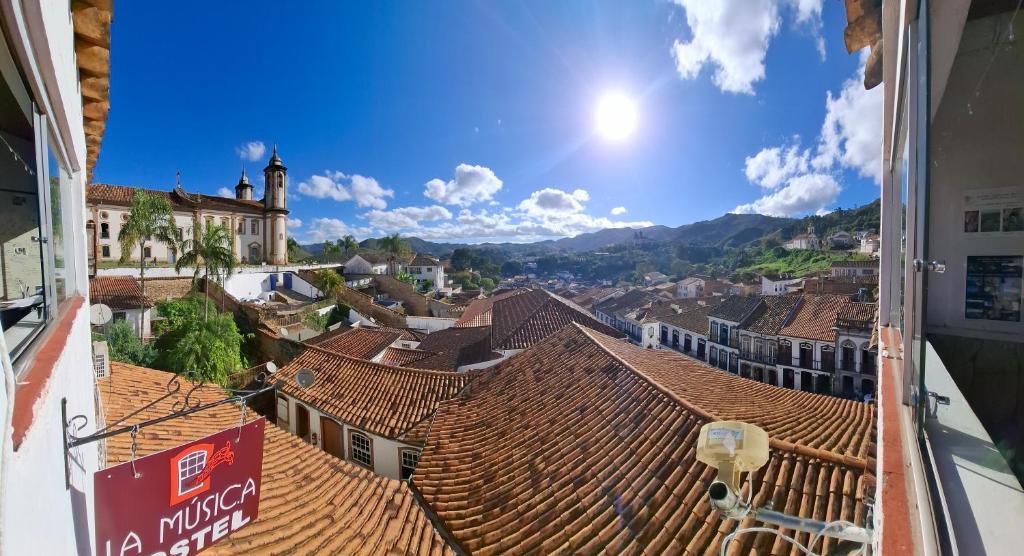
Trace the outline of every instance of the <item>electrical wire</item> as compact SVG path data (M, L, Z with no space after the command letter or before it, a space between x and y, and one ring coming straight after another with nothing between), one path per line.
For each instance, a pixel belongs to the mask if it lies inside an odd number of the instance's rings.
M825 536L825 532L837 526L857 527L855 524L844 520L837 520L825 524L825 526L812 537L808 545L809 550L813 551L814 547L818 540Z
M801 551L808 556L818 556L811 551L792 537L784 534L778 529L767 527L748 527L750 528L739 529L726 536L720 549L720 556L725 556L729 543L738 535L754 532L761 532L772 533L781 538L791 543Z

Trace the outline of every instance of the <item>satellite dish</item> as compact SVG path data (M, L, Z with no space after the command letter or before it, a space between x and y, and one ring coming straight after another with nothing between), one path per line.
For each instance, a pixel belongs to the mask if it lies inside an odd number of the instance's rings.
M286 337L289 335L289 332L287 328L283 327L281 329L280 327L279 333L281 336Z
M295 378L296 383L302 388L305 389L311 387L315 380L315 374L311 369L303 368L296 373Z
M112 319L113 314L110 307L101 303L91 305L90 310L90 321L92 325L99 326L106 324Z
M266 363L266 369L268 373L274 373L278 370L276 365L274 362L270 361Z

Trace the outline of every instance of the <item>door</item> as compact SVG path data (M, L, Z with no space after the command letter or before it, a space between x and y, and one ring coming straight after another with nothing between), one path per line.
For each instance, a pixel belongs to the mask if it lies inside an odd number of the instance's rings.
M296 435L304 440L304 441L309 442L310 438L310 419L308 409L303 405L299 403L296 403Z
M321 416L320 420L321 428L322 445L324 451L340 459L344 459L343 438L342 427L336 422L331 419Z
M292 275L289 273L285 273L283 276L284 288L287 289L292 289Z
M270 284L270 290L272 291L276 291L277 289L277 278L278 278L276 274L270 274L269 278Z

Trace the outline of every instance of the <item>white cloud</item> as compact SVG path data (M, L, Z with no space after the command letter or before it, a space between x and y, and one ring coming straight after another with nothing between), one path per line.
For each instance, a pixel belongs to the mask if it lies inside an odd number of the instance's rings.
M622 215L627 213L627 209L623 206L619 206L612 208L611 211L610 211L612 215Z
M319 243L329 239L333 241L348 235L352 235L358 238L366 238L373 232L369 228L361 227L352 227L346 224L341 220L333 218L314 218L308 227L307 231L302 241L309 243Z
M801 152L797 143L787 148L775 147L763 149L754 156L745 158L745 173L748 180L767 189L773 189L779 186L795 175L808 172L810 152L805 151Z
M266 148L263 142L259 141L250 141L236 148L236 152L241 159L249 161L257 161L263 158L266 152Z
M831 175L814 173L797 176L793 178L783 187L751 203L738 206L732 212L741 213L754 213L775 216L792 216L809 212L817 212L836 201L841 189L839 185Z
M536 217L562 213L576 213L583 211L583 203L590 199L589 195L585 190L577 189L571 193L552 188L546 188L541 190L533 192L529 198L524 200L518 205L518 209Z
M319 199L332 199L339 202L351 200L355 201L358 207L378 209L384 209L387 205L385 197L394 198L394 190L384 188L373 178L356 174L348 175L342 172L326 170L324 175L312 175L309 180L299 183L298 188L299 194Z
M418 228L421 222L448 220L452 219L452 214L447 208L437 205L425 207L403 207L390 210L371 210L364 215L372 227L385 231L405 230Z
M226 198L235 198L235 193L226 187L220 187L217 192L218 196Z
M862 64L856 76L847 80L838 96L834 96L829 91L826 102L827 113L822 128L818 152L813 162L816 169L827 168L837 162L843 166L857 171L860 176L873 178L876 183L881 184L882 161L879 139L882 135L882 123L883 105L882 86L867 91L863 86L863 63L866 58L862 56Z
M487 167L466 164L462 163L456 167L454 179L447 182L436 178L429 181L425 184L425 196L434 200L445 204L467 206L480 202L492 200L495 193L502 188L503 182Z
M288 217L287 220L287 227L290 228L296 228L296 229L301 227L303 222L301 219Z
M676 40L672 49L678 72L683 79L695 79L706 65L715 68L712 80L721 91L754 95L753 83L766 78L765 58L770 41L778 32L781 25L780 5L792 6L796 24L810 27L820 53L824 55L824 44L820 37L822 0L673 0L685 10L691 38L688 42Z

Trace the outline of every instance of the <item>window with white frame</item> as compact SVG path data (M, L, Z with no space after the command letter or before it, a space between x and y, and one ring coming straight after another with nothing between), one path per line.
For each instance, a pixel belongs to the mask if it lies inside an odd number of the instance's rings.
M252 235L258 235L259 233L259 221L255 219L251 219L250 222L250 230Z
M367 435L353 430L350 434L350 456L353 461L369 468L373 469L373 464L372 441Z
M421 451L412 449L402 449L400 453L401 479L408 480L413 474L417 466Z

